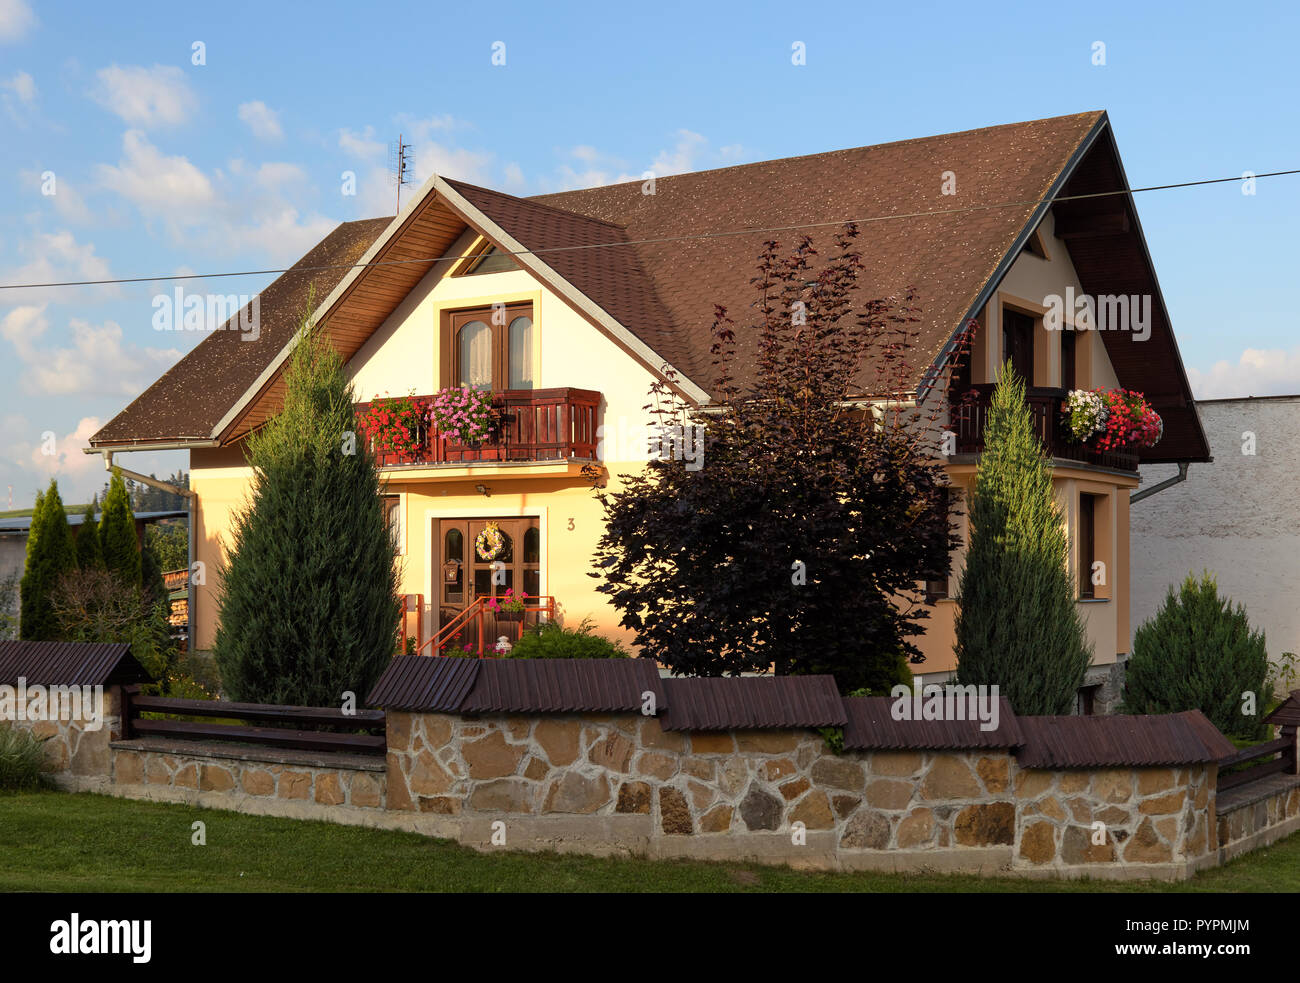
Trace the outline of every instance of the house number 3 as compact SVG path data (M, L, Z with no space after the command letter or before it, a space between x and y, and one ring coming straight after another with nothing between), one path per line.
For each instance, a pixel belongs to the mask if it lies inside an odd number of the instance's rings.
M568 520L568 527L567 527L569 531L573 531L575 529L575 525L574 518L570 517Z

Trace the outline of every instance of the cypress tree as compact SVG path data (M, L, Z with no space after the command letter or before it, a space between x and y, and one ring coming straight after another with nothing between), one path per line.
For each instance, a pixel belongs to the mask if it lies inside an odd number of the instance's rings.
M78 567L83 570L104 569L104 559L99 537L98 525L95 520L95 510L93 505L87 505L83 513L83 519L76 534L76 551Z
M250 502L235 515L227 561L218 571L221 580L220 617L214 652L226 697L241 701L338 707L345 690L363 697L393 655L398 617L396 556L381 504L381 483L374 456L366 441L357 439L352 390L339 355L304 322L285 378L285 408L248 441L248 457L255 471Z
M1033 428L1023 383L1006 363L992 397L974 489L969 505L970 541L959 585L956 624L957 682L962 685L997 685L1019 715L1044 715L1069 713L1092 656L1085 628L1075 603L1075 587L1067 566L1068 540L1053 492L1051 464Z
M1222 732L1248 739L1263 737L1263 708L1270 695L1265 689L1269 666L1264 633L1253 631L1244 608L1219 595L1216 580L1207 572L1199 579L1189 574L1176 593L1172 585L1159 612L1135 631L1132 658L1126 670L1123 710L1128 713L1172 713L1199 708ZM1253 694L1253 715L1242 712L1250 707L1245 694Z
M37 641L56 640L60 637L58 620L53 610L52 595L64 572L76 569L76 553L72 535L55 480L51 481L46 493L38 498L29 535L26 566L20 587L20 639Z
M129 493L120 472L115 469L108 493L105 498L99 528L99 534L105 567L129 585L142 585L142 564L140 546L136 533Z

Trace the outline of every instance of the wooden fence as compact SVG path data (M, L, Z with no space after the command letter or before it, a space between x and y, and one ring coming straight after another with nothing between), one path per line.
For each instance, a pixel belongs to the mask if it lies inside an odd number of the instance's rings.
M180 699L141 695L138 685L123 690L122 725L123 739L158 737L197 741L228 741L280 748L312 751L381 754L386 752L385 715L382 710L361 709L346 715L341 709ZM180 719L160 719L157 714L206 720ZM222 721L244 721L248 724L233 724Z
M1243 749L1220 760L1217 787L1219 793L1280 773L1296 773L1295 758L1296 741L1294 733L1285 734L1281 738ZM1230 772L1226 769L1258 759L1268 759L1244 769Z

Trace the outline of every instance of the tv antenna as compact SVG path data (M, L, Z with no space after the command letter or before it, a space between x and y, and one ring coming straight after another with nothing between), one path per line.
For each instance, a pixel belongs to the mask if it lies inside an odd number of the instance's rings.
M402 187L412 183L409 175L411 167L411 146L405 143L400 133L396 144L389 143L389 170L396 185L397 203L396 213L400 213L400 198Z

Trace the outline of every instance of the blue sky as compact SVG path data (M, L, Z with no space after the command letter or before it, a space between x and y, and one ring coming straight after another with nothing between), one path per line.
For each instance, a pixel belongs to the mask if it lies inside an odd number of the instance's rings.
M436 172L522 194L795 155L1095 109L1108 109L1130 181L1134 187L1300 167L1300 138L1293 47L1300 23L1295 5L1093 4L1080 10L1043 5L703 3L623 7L607 4L414 5L221 3L204 14L173 3L91 4L0 0L0 283L207 272L288 265L339 221L393 212L385 148L401 132L414 143L417 180ZM26 506L53 473L68 500L82 501L103 483L102 464L79 453L87 438L195 343L198 335L152 330L154 284L0 292L0 505ZM1261 180L1253 197L1234 184L1139 194L1138 209L1198 397L1300 392L1300 340L1290 290L1296 274L1300 176ZM184 454L124 458L127 467L161 473L184 465ZM258 276L219 281L223 292L253 294L273 278ZM344 171L357 174L357 194L342 194ZM806 65L790 64L795 41L806 45ZM1092 64L1095 41L1105 43L1105 65ZM491 63L496 41L505 43L505 65ZM193 64L195 41L203 43L204 64ZM40 453L51 432L56 454Z

